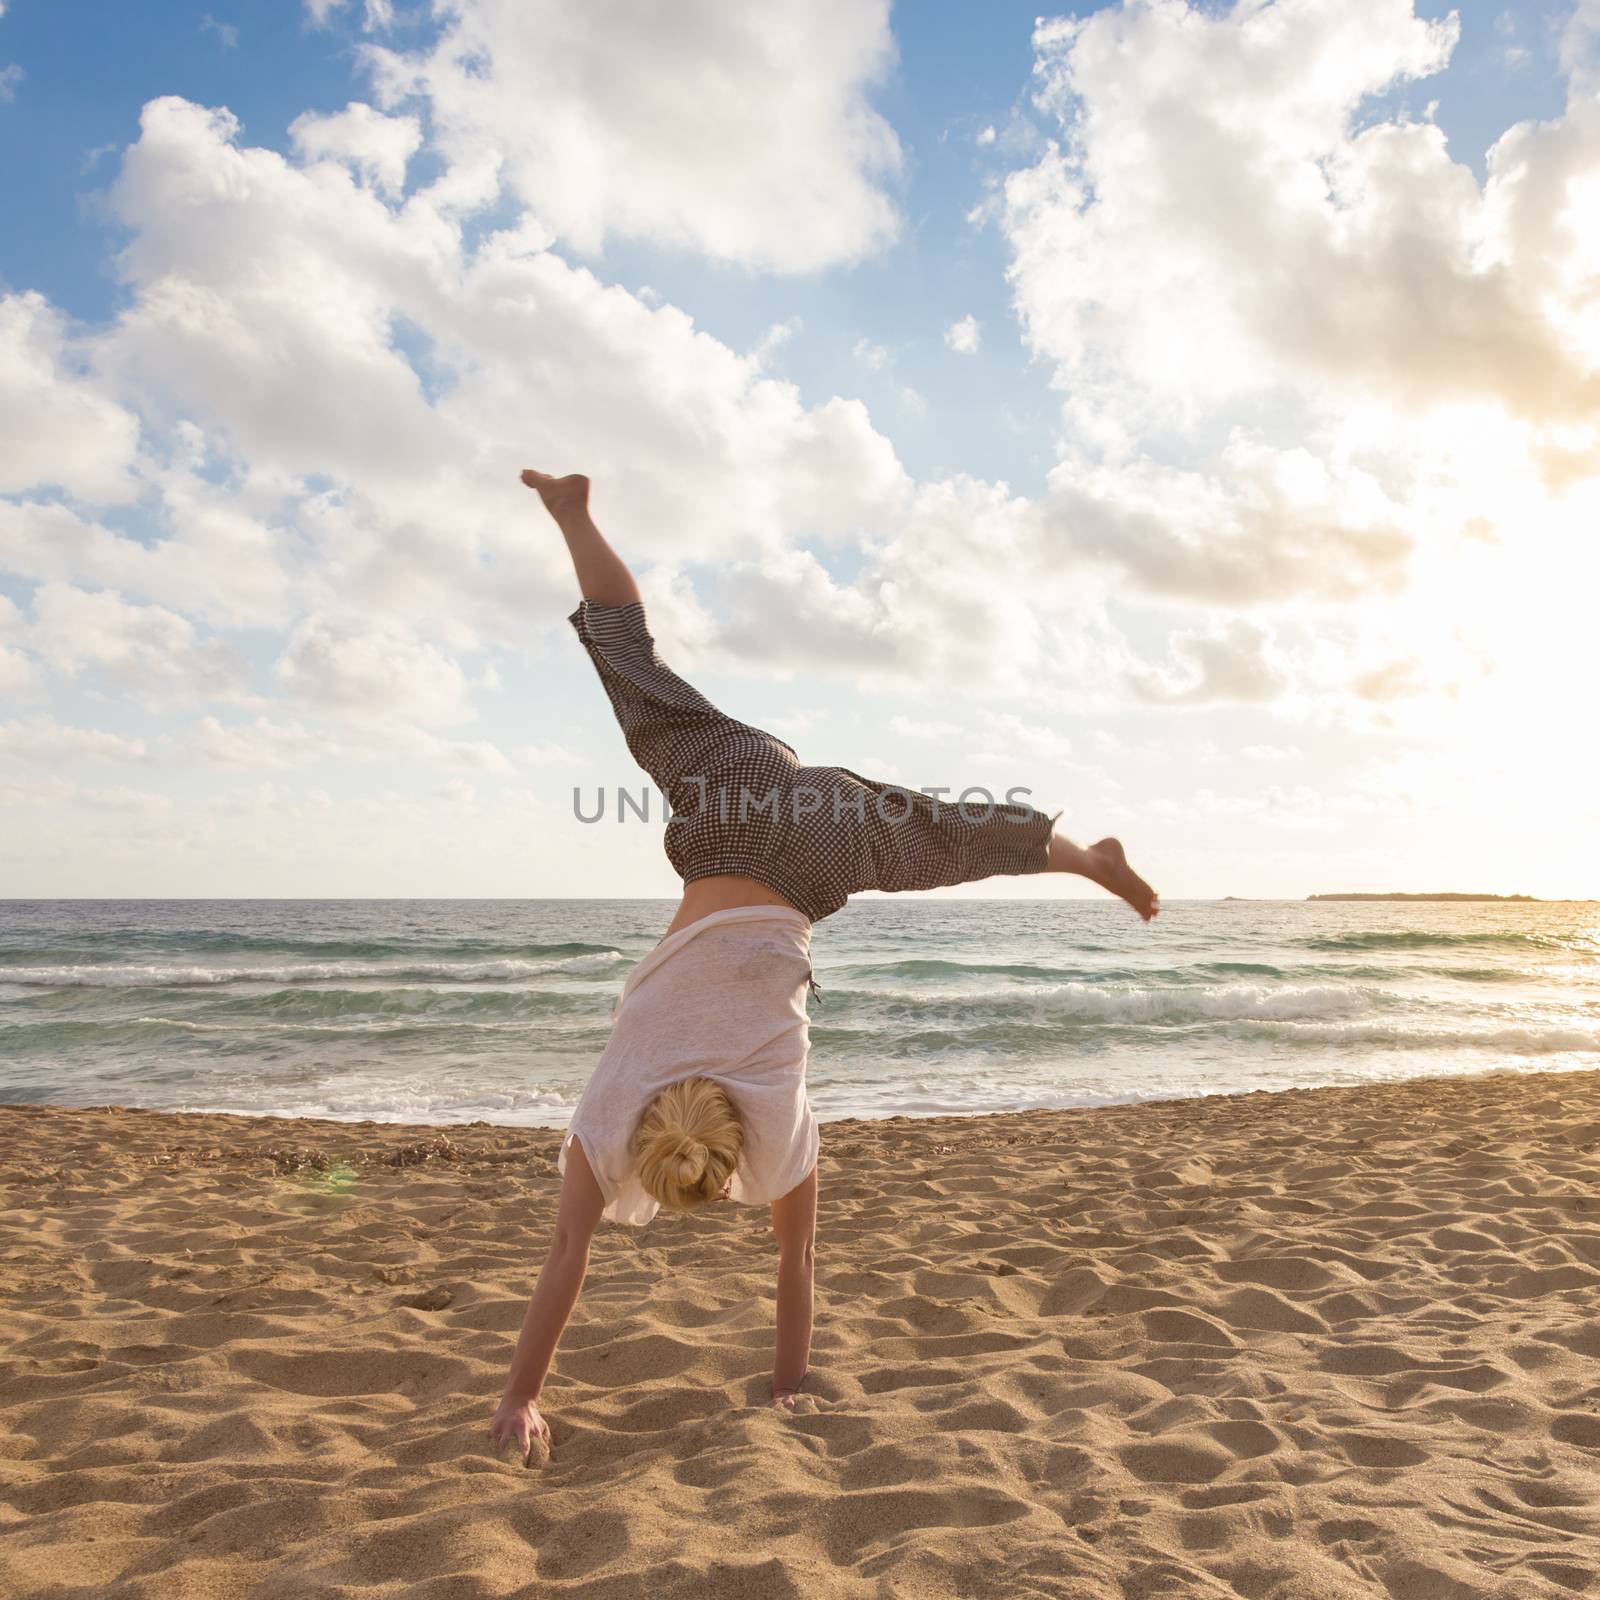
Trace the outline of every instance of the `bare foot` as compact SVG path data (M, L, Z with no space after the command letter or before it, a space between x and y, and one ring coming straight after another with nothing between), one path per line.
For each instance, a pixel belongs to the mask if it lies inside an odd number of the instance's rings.
M769 1404L771 1408L787 1412L792 1414L795 1409L796 1391L775 1391Z
M520 476L523 483L538 492L546 508L557 518L586 510L591 480L582 474L570 474L560 478L532 469L525 469Z
M1085 875L1131 905L1147 923L1160 911L1158 895L1129 867L1121 842L1114 838L1106 838L1089 847L1084 853L1087 860Z

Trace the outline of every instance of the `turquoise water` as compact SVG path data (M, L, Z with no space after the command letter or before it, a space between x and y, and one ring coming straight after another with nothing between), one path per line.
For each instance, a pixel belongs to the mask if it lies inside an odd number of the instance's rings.
M862 899L815 928L810 1095L819 1117L997 1111L1480 1071L1600 1067L1600 904L1446 904L1171 902L1148 928L1116 901ZM657 941L674 908L668 901L0 901L0 1100L386 1120L563 1126L607 1037L611 1006L627 972Z

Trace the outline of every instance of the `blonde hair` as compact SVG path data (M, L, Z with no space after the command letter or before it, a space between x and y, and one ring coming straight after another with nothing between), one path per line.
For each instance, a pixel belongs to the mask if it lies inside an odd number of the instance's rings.
M669 1085L657 1093L643 1114L631 1139L641 1186L666 1210L689 1211L716 1198L735 1168L744 1145L744 1128L729 1097L715 1081L698 1075Z

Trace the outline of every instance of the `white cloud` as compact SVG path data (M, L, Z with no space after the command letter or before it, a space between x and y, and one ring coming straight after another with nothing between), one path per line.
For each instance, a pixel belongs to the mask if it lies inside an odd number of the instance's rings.
M1390 499L1371 472L1325 459L1300 446L1279 450L1235 430L1210 472L1163 464L1141 455L1111 463L1064 463L1051 470L1045 504L1062 539L1083 556L1119 569L1149 595L1242 603L1307 595L1346 600L1399 590L1407 577L1412 544L1406 508Z
M996 129L991 125L986 125L976 136L975 143L981 147L985 147L994 144L996 137Z
M950 721L938 719L918 719L896 714L889 719L888 729L897 736L921 739L949 740L964 733L961 725Z
M886 347L862 337L857 340L852 348L852 355L870 371L876 372L883 369L889 359L889 353Z
M1357 110L1368 96L1442 70L1458 37L1459 18L1418 19L1408 0L1309 0L1300 6L1242 6L1220 13L1181 3L1105 9L1087 18L1043 21L1035 31L1041 108L1061 116L1064 141L1006 181L1003 209L1018 308L1035 349L1053 359L1077 420L1138 407L1169 427L1191 428L1214 406L1282 394L1321 413L1380 397L1399 407L1425 407L1480 395L1538 424L1596 418L1600 319L1581 295L1600 235L1568 209L1566 182L1600 163L1600 108L1574 100L1562 122L1518 124L1490 150L1487 186L1449 156L1442 130L1430 123L1379 118L1356 130Z
M376 720L398 719L425 724L460 722L472 718L467 681L460 664L436 646L374 619L356 616L336 617L319 613L305 618L292 632L273 671L292 697L337 715Z
M524 746L521 753L523 760L534 766L580 767L586 764L582 757L557 745L547 743Z
M720 665L841 674L882 687L940 693L1005 691L1021 698L1100 692L1119 679L1127 650L1105 613L1103 587L1061 559L1056 531L1037 505L994 485L960 476L923 486L867 553L851 582L838 581L814 552L791 549L725 565L711 582L691 634L707 659Z
M944 341L949 348L958 353L969 354L975 353L979 347L980 337L979 325L972 315L968 314L947 328L944 335Z
M48 664L69 678L94 669L107 684L153 704L197 698L236 700L244 697L244 665L224 642L204 639L187 619L161 606L132 604L112 590L93 592L60 582L40 584L33 595L30 643Z
M1005 180L981 214L999 221L1009 246L1015 310L1062 397L1063 446L1040 510L1066 560L1085 557L1125 601L1206 606L1206 624L1181 630L1165 664L1126 660L1116 675L1158 704L1271 699L1320 726L1408 726L1460 694L1487 708L1485 685L1537 656L1557 682L1579 669L1572 650L1557 664L1541 640L1586 632L1571 583L1593 564L1584 530L1600 513L1600 307L1591 290L1600 262L1600 104L1589 90L1597 0L1584 0L1563 36L1569 98L1560 116L1510 127L1488 152L1486 182L1452 158L1436 125L1371 105L1372 98L1442 70L1460 22L1418 18L1408 0L1211 7L1171 0L1040 22L1035 31L1039 109L1060 119L1059 138ZM1501 616L1485 665L1452 636L1467 606ZM1493 597L1537 583L1561 617L1507 616ZM1227 616L1228 609L1270 612L1266 621Z
M1427 678L1413 657L1401 657L1359 674L1350 683L1351 690L1362 699L1379 702L1387 702L1402 698L1417 691L1426 684Z
M109 837L138 844L138 838L128 832L140 822L164 817L174 809L173 799L166 794L119 785L106 788L89 787L58 774L30 775L8 775L0 771L0 808L23 807L46 809L55 814L68 811L109 813L118 818ZM78 852L91 850L108 836L87 834L83 825L89 819L75 818L71 827L71 847Z
M118 216L134 233L118 262L134 300L103 344L105 359L156 414L190 418L221 434L224 444L262 466L381 481L399 465L406 488L456 442L439 436L411 364L389 341L389 320L399 294L428 292L456 243L440 233L437 217L396 216L332 163L300 173L274 152L235 149L236 119L173 98L148 103L141 115L141 138L127 153L110 197Z
M20 637L23 631L23 618L15 605L5 594L0 594L0 693L19 694L34 687L38 676L34 663L25 653L4 643L8 637Z
M388 117L364 102L352 102L341 113L326 115L306 112L290 123L289 134L296 149L306 161L329 160L346 163L354 173L385 194L397 195L404 189L408 164L422 144L422 127L415 117Z
M1559 58L1563 72L1569 76L1569 108L1600 93L1600 0L1577 0L1562 32L1559 47Z
M279 722L263 716L246 723L224 724L214 716L205 716L179 746L185 759L196 764L227 770L284 770L320 762L412 760L432 765L504 776L516 769L492 741L451 741L404 722L387 721L364 728L343 725L335 729L309 728L299 721Z
M1074 751L1070 736L1038 718L1025 720L1012 712L1001 712L984 717L979 731L986 740L1005 749L1010 756L1020 752L1039 759L1057 762L1067 761Z
M17 87L24 79L26 75L22 67L13 63L0 68L0 102L9 102L14 101Z
M783 712L765 714L763 727L792 745L795 740L806 740L815 734L820 725L827 727L829 722L824 713L816 709L807 708Z
M397 105L411 94L426 94L440 146L461 177L480 189L504 184L582 255L599 255L609 235L650 240L767 271L805 272L862 259L893 240L899 219L880 181L899 172L901 154L893 129L868 103L868 89L888 72L896 58L887 0L820 0L779 10L707 0L679 0L671 7L641 9L625 0L460 0L449 8L439 42L411 55L373 46L380 102Z
M1226 701L1268 701L1276 698L1285 685L1285 674L1274 656L1270 631L1242 619L1235 619L1209 632L1182 632L1171 643L1172 664L1163 669L1135 668L1129 672L1130 685L1141 698L1160 704L1190 704Z
M140 762L147 758L147 746L143 739L127 737L107 731L64 726L42 718L27 724L18 721L0 722L0 759L8 758L38 765L84 760L118 763Z
M229 770L286 769L316 761L339 758L342 748L341 739L330 733L309 731L300 723L279 723L261 716L246 724L225 725L209 714L200 720L184 747L187 757L198 764Z
M106 393L99 381L87 371L82 352L68 336L64 319L41 295L31 292L0 297L0 493L12 493L50 484L98 500L124 500L132 490L127 473L139 438L135 418Z
M405 736L406 743L419 757L435 764L492 775L508 775L515 771L514 765L496 745L486 740L448 740L416 728Z
M120 785L102 789L78 787L73 796L76 803L93 809L121 813L130 813L151 817L165 814L174 807L171 797L155 792L139 790Z
M364 31L373 32L392 26L395 19L393 0L363 0L363 12L362 25ZM315 24L319 26L327 26L331 15L349 4L351 0L305 0L306 10Z
M19 695L33 688L38 683L38 672L32 660L21 651L9 646L0 645L0 693Z
M777 352L790 341L803 325L802 317L795 315L770 325L751 352L752 359L758 367L764 369L769 366Z
M520 466L579 461L595 477L601 513L638 530L632 555L693 544L702 554L781 543L801 517L824 538L891 513L907 489L903 470L859 403L835 398L808 410L793 385L760 377L757 360L728 350L674 306L652 307L552 254L538 228L520 225L490 236L465 257L455 220L425 193L396 210L330 163L299 171L273 152L237 147L232 117L168 98L148 105L112 197L133 238L121 259L134 302L102 344L104 357L154 413L191 418L262 477L291 485L315 473L336 485L302 502L295 520L312 545L300 563L313 604L358 592L387 615L414 622L441 616L520 639L528 610L548 604L563 561L557 538L528 537L546 519L516 477ZM531 463L514 444L509 418L547 457Z
M212 32L217 36L221 48L228 51L238 46L239 34L237 26L221 21L206 13L201 18L201 31Z
M1321 833L1333 833L1341 828L1343 815L1353 811L1372 811L1379 808L1372 799L1341 800L1312 785L1301 784L1290 787L1271 785L1250 794L1225 795L1206 785L1179 799L1159 798L1146 801L1137 809L1150 820L1190 828L1198 818L1223 822L1244 822L1254 830Z
M0 502L0 567L32 580L86 581L166 601L222 623L265 625L287 618L292 586L279 558L273 533L251 513L254 496L248 484L216 485L181 467L146 465L146 477L161 492L160 515L172 531L169 538L140 539L124 535L55 502Z

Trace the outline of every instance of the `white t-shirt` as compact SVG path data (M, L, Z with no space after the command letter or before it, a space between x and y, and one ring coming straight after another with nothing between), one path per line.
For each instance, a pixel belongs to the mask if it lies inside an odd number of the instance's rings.
M805 1000L810 968L810 919L788 906L745 906L712 913L664 938L629 975L616 1005L614 1030L580 1098L558 1156L558 1170L565 1174L567 1149L577 1137L606 1199L602 1217L633 1226L649 1222L661 1208L638 1181L630 1140L651 1099L667 1084L705 1075L723 1087L744 1125L744 1148L730 1184L730 1199L749 1204L767 1203L785 1195L805 1179L818 1159L819 1129L808 1100L804 1075L810 1038Z

